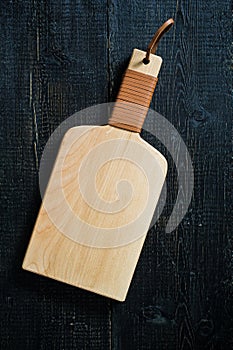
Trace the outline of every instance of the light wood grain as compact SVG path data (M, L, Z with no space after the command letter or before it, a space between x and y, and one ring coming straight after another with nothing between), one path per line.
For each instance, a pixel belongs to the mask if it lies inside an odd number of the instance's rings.
M79 127L70 129L64 138L57 159L23 264L23 268L112 298L119 300L124 300L156 205L159 197L166 173L167 162L162 155L140 138L139 134L126 131L109 126L103 127ZM77 175L86 156L89 157L89 164L96 162L96 157L102 156L98 151L98 147L104 145L108 151L110 157L108 162L103 161L102 166L96 174L92 174L89 168L89 176L94 175L99 196L93 195L96 203L89 203L89 192L90 186L87 172L86 189L81 179L77 180ZM124 203L128 188L123 193L117 194L116 184L121 180L127 181L133 186L132 198ZM139 147L137 153L137 163L129 160L129 156L135 147ZM112 204L119 204L111 213L106 210ZM106 208L98 209L98 205L106 203ZM137 230L141 230L139 238L134 235ZM104 234L101 242L99 238L104 228ZM110 239L105 233L111 230ZM146 164L149 171L142 171ZM117 142L122 143L122 147L117 146ZM90 232L90 239L86 240ZM124 237L128 237L128 244ZM123 198L117 198L123 194Z
M152 54L150 56L150 62L149 64L145 64L144 65L143 60L145 57L145 51L134 49L130 61L128 68L138 72L153 76L154 77L158 77L162 62L162 58L159 56Z

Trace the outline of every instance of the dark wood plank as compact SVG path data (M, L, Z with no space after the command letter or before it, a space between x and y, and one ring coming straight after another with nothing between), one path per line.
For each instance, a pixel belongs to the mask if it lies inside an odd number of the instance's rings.
M93 0L76 2L67 0L61 1L1 1L0 13L1 29L0 61L1 73L0 85L1 125L1 233L0 237L1 309L1 348L6 349L185 349L233 349L233 326L232 253L230 183L230 148L232 105L230 93L232 83L229 52L231 37L230 1L176 1L109 1ZM148 133L143 133L144 138L162 151L169 160L168 189L167 204L157 226L150 231L132 283L126 303L111 303L108 299L22 271L21 265L40 203L38 184L38 167L43 148L50 134L66 117L87 106L115 99L123 72L126 67L133 48L145 49L156 28L173 14L177 25L160 43L158 53L163 57L164 61L152 106L174 124L189 148L195 170L195 186L192 204L182 223L173 234L165 234L164 229L175 202L178 183L174 165L165 148Z
M1 260L0 268L1 278L1 349L109 349L110 320L109 319L110 305L109 301L93 294L23 271L21 266L40 204L38 181L38 167L43 148L51 132L66 118L75 112L87 106L108 101L107 69L108 65L107 44L107 16L106 3L99 1L78 2L70 1L35 1L1 1L1 61L1 150L1 234L0 238Z
M230 256L232 238L230 228L230 190L229 175L230 153L230 125L232 113L232 101L230 95L231 79L229 49L230 45L230 1L224 1L161 2L148 1L142 6L137 0L128 2L111 1L110 16L110 61L111 95L114 99L124 69L134 47L144 49L158 26L173 14L176 22L175 27L160 43L158 53L165 59L152 106L174 124L188 146L195 170L195 185L192 203L181 225L172 234L165 234L164 228L175 202L177 183L177 175L173 164L165 149L146 132L142 135L164 153L169 161L169 170L167 182L168 190L167 203L157 227L149 232L127 299L124 304L114 303L112 319L112 339L113 349L221 349L233 347L232 324L232 263Z

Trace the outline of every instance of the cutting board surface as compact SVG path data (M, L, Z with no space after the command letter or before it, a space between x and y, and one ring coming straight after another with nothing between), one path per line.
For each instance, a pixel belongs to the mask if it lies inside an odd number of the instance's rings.
M70 129L66 134L62 142L37 220L23 264L24 269L68 283L121 301L125 300L126 295L163 185L167 168L167 162L161 154L142 139L139 134L107 125L105 126L83 126Z

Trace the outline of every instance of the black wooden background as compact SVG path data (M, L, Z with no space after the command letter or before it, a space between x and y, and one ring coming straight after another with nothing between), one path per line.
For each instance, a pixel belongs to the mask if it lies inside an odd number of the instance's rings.
M0 265L1 283L1 349L156 349L160 350L175 349L233 349L233 276L230 187L230 125L232 113L230 44L231 40L231 2L227 0L145 0L78 0L1 0L0 5L1 41L0 45L1 153L1 261ZM176 169L169 159L168 188L169 195L165 209L156 227L149 232L126 302L120 303L22 270L21 265L40 205L38 178L39 161L46 142L52 132L65 118L85 107L114 100L133 48L145 49L156 29L169 17L175 18L175 26L163 39L158 50L164 61L152 106L172 123L183 137L191 155L195 172L195 188L190 208L180 226L170 234L166 234L164 229L175 202L177 183ZM164 146L157 144L158 148L169 158ZM142 136L151 140L148 134Z

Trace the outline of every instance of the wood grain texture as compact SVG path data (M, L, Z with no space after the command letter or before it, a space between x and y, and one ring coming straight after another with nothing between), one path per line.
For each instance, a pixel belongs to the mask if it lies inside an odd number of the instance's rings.
M232 282L232 219L230 170L232 99L230 93L232 86L232 71L230 55L231 35L231 4L229 0L159 1L99 1L25 1L2 1L0 9L1 31L1 76L0 80L1 96L1 233L0 237L1 261L0 267L1 285L1 349L21 349L172 349L223 350L232 348L233 299ZM175 26L161 41L157 52L164 60L152 106L174 124L189 148L195 170L195 191L190 208L179 228L169 236L164 233L164 228L175 202L177 185L176 172L165 148L148 133L143 132L143 137L165 155L169 162L167 205L156 228L149 232L126 302L122 304L92 294L21 270L21 265L40 204L38 185L38 166L42 150L50 134L60 122L73 113L89 105L115 100L124 71L127 66L133 47L144 50L158 27L171 15L175 20Z
M145 51L134 49L128 66L128 69L151 76L156 77L158 77L162 62L162 58L159 56L155 55L151 55L149 64L145 64L144 65L143 60L145 57Z
M83 126L71 128L64 136L33 232L23 264L24 269L121 301L124 301L156 206L163 186L167 170L167 162L161 154L143 140L138 133L131 132L107 125L98 127L94 126Z

